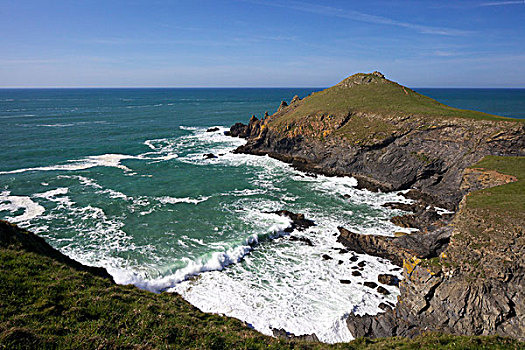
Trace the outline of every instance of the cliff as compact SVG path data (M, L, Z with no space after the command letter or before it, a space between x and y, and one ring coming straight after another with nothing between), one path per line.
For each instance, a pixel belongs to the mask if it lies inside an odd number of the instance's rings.
M520 339L525 339L525 157L488 157L464 172L462 187L473 189L462 201L458 212L449 227L444 228L451 233L445 249L432 255L422 256L416 252L402 255L404 280L400 284L401 297L395 308L377 316L351 316L347 323L352 333L357 336L383 337L396 335L411 336L430 330L458 334L497 334L510 336ZM372 254L379 254L374 248L381 245L367 245ZM417 236L421 238L428 237L427 242L432 240L431 234ZM341 240L349 235L343 231ZM354 239L361 242L364 237L360 236ZM404 250L396 249L398 257ZM346 240L350 247L356 243ZM401 242L394 242L393 246L399 246Z
M522 121L449 107L386 79L378 72L370 74L357 74L328 89L313 94L301 100L295 98L288 106L280 107L278 112L262 120L252 117L248 125L236 124L231 130L231 136L247 137L248 141L246 145L239 148L237 152L261 155L266 154L290 163L303 170L331 175L344 175L356 177L360 186L374 190L392 191L412 188L417 189L429 197L427 201L449 209L455 209L465 193L460 188L463 170L488 155L525 155L525 125Z
M236 152L270 156L291 163L294 167L308 172L355 177L362 188L387 191L413 189L406 196L415 200L414 204L403 208L416 214L392 218L395 224L419 228L420 232L409 236L392 238L362 235L340 228L339 241L354 251L385 257L403 267L404 280L400 285L401 296L395 308L375 316L350 316L347 322L352 333L356 337L414 336L429 331L439 331L454 334L499 334L525 339L524 260L525 195L523 165L525 161L525 125L523 121L449 107L386 79L378 71L371 74L356 74L329 88L300 100L296 98L287 106L281 105L276 113L261 120L252 117L248 125L236 124L230 130L230 135L248 138L246 145L238 148ZM457 211L455 215L438 215L433 205ZM402 207L399 202L388 205Z

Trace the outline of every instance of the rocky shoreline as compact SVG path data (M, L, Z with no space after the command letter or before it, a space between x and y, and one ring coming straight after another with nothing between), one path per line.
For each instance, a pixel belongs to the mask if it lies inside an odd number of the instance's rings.
M358 187L374 191L395 191L412 189L404 195L413 200L413 204L389 203L384 205L414 213L392 218L392 222L399 226L417 228L420 232L400 237L369 236L351 232L340 226L338 241L351 250L388 259L403 269L404 280L399 284L401 294L395 308L384 307L385 312L377 315L350 316L346 322L354 337L416 336L431 331L468 335L485 335L496 334L525 340L525 284L523 230L525 223L523 215L503 224L492 220L497 215L466 207L465 202L469 193L517 180L498 172L468 168L488 155L505 156L525 156L525 130L523 123L509 121L473 120L458 118L429 118L396 114L385 116L352 112L339 119L321 111L291 120L303 102L296 97L289 105L281 103L277 112L260 120L253 116L247 125L240 123L234 124L226 134L247 139L247 143L233 152L269 156L288 163L295 168L308 173L336 176L352 176L358 180ZM331 132L342 127L353 118L361 118L380 123L393 123L389 135L361 142L352 142ZM313 122L326 120L327 115L337 122L317 124ZM302 128L302 120L310 120L308 128ZM490 233L497 239L479 239ZM438 212L438 207L456 212ZM493 261L499 261L501 265L493 266Z

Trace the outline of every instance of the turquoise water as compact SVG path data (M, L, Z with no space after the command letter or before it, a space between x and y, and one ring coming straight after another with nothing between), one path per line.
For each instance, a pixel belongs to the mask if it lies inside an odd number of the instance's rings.
M282 328L297 334L316 333L322 341L333 342L352 339L344 323L347 312L378 313L381 301L395 302L398 292L394 287L386 298L361 284L367 280L375 280L378 273L395 270L389 262L367 256L359 256L366 264L361 276L352 276L352 253L339 254L336 249L341 247L336 241L337 226L341 225L358 232L389 235L401 230L388 222L389 217L401 213L380 206L387 201L405 201L401 196L356 190L354 179L348 178L307 177L274 159L230 153L244 140L224 136L223 131L235 122L248 120L250 115L274 111L282 99L289 100L296 94L303 98L316 89L51 89L47 90L0 90L0 126L4 132L0 143L3 153L0 169L0 216L43 235L53 246L81 262L107 268L118 283L131 283L148 290L177 292L202 310L225 314L242 319L264 333L271 334L271 328ZM428 95L434 94L457 104L478 102L481 109L490 112L493 105L501 115L523 116L523 91L506 90L493 93L493 104L487 104L486 91L428 90ZM311 247L293 239L284 230L290 224L288 219L266 212L280 209L303 213L317 223L317 227L291 235L308 237L315 244ZM205 159L207 153L214 153L218 158ZM220 127L219 131L206 132L212 126ZM351 280L351 284L340 284L341 279ZM325 261L323 254L334 258Z

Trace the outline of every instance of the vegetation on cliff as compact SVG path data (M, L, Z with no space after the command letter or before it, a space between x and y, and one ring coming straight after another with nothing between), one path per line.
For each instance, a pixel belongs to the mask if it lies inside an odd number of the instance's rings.
M33 234L0 220L0 349L77 348L87 349L114 348L155 349L159 348L192 349L288 349L296 348L313 349L412 349L420 348L445 349L455 348L468 349L488 348L493 349L518 349L525 345L515 340L498 337L462 337L432 334L410 340L401 338L376 339L372 340L362 338L347 344L330 345L297 341L287 341L265 336L251 329L240 321L222 316L203 313L175 294L155 294L129 286L116 285L99 271L83 267L54 250Z

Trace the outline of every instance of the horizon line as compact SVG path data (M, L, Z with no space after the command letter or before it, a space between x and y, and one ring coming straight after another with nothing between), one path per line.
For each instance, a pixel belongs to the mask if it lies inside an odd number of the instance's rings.
M36 86L32 87L22 86L9 87L0 87L0 90L6 90L13 89L21 90L38 89L42 90L49 89L61 89L65 90L70 89L326 89L332 86L66 86L68 87L60 86L52 86L40 87ZM405 86L414 89L493 89L525 89L525 85L514 87L510 86L508 87L496 86L455 86L451 87L443 86Z

